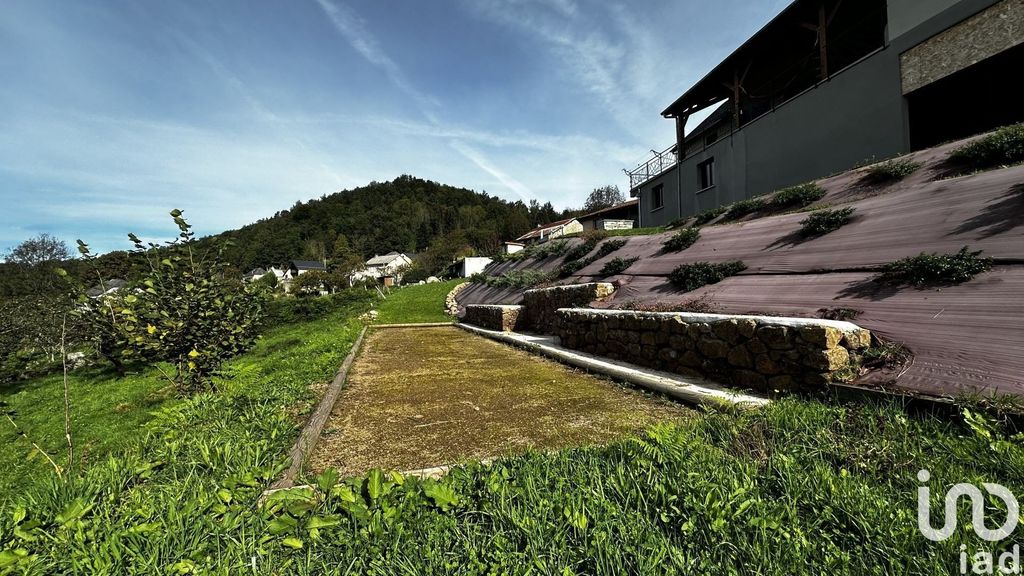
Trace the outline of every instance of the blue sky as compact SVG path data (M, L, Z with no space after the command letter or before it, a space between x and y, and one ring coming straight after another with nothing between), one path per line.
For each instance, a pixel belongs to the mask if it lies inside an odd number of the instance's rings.
M168 210L181 207L202 235L235 228L311 198L407 174L514 199L550 201L558 208L581 205L590 189L611 183L628 188L623 171L674 140L673 124L658 113L786 5L783 0L694 2L655 0L628 3L609 0L339 0L97 1L3 0L0 9L0 173L0 252L37 233L49 232L71 243L80 237L101 251L128 247L128 231L153 240L174 236Z

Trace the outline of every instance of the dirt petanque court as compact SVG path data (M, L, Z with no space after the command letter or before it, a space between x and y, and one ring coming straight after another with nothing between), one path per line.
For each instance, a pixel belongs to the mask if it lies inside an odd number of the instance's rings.
M608 443L661 421L686 417L693 412L680 404L612 382L466 332L455 327L387 328L370 331L353 365L346 384L307 464L310 469L317 472L333 466L347 475L358 474L373 468L415 470L534 449L548 449Z

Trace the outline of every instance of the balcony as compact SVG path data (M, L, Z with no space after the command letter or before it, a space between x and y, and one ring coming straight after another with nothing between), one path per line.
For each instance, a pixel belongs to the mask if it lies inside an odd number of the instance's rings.
M634 190L638 187L667 170L675 166L678 162L677 148L675 144L660 152L652 150L652 156L631 170L624 170L630 180L630 191Z

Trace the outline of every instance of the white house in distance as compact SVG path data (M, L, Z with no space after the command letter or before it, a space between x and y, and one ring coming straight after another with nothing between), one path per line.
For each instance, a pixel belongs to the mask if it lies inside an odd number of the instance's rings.
M474 274L483 272L486 267L494 261L488 257L467 257L460 260L453 265L455 273L460 277L467 278Z
M524 249L524 244L519 242L511 241L507 241L503 243L502 250L504 254L513 254L518 252Z
M516 238L516 242L523 243L542 242L551 238L555 238L570 234L583 232L583 226L575 217L550 223L539 225L534 229L521 236Z
M406 254L393 251L383 255L376 255L365 263L365 269L356 272L351 276L354 282L368 279L381 280L386 286L401 282L401 272L413 262Z

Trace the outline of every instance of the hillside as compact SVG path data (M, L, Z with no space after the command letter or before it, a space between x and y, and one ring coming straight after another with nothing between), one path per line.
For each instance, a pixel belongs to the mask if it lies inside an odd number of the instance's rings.
M821 237L805 238L799 234L800 221L807 217L806 211L773 215L751 214L734 222L704 225L695 244L681 252L664 252L661 245L673 232L626 238L626 245L557 282L572 283L603 279L619 286L610 306L672 304L700 300L714 312L767 314L814 317L824 308L848 308L858 314L855 322L889 340L903 343L913 354L913 363L898 373L857 384L931 395L954 396L981 393L1024 394L1024 362L1018 352L1024 347L1024 333L1019 329L1024 316L1024 219L1024 165L950 177L947 156L965 140L918 152L909 157L921 167L899 182L870 184L868 166L817 181L826 194L812 207L855 208L852 222ZM923 253L953 253L965 246L995 260L993 269L964 284L926 288L888 286L874 281L884 264ZM743 273L689 292L680 291L667 277L679 265L701 261L720 262L740 259L747 267ZM518 303L522 290L491 288L478 284L460 294L460 303ZM492 266L486 273L496 276L515 269L556 270L564 258L553 257L542 260L511 261ZM640 257L625 273L603 278L598 271L614 257Z
M488 194L441 184L408 176L402 176L390 182L377 183L324 196L279 212L272 217L213 237L233 240L234 245L226 256L243 271L258 266L278 265L293 259L330 259L338 247L339 239L358 255L364 258L394 250L409 253L430 252L425 263L429 273L441 262L447 264L455 254L469 251L495 253L503 240L516 237L538 223L553 220L560 216L550 204L509 202Z

